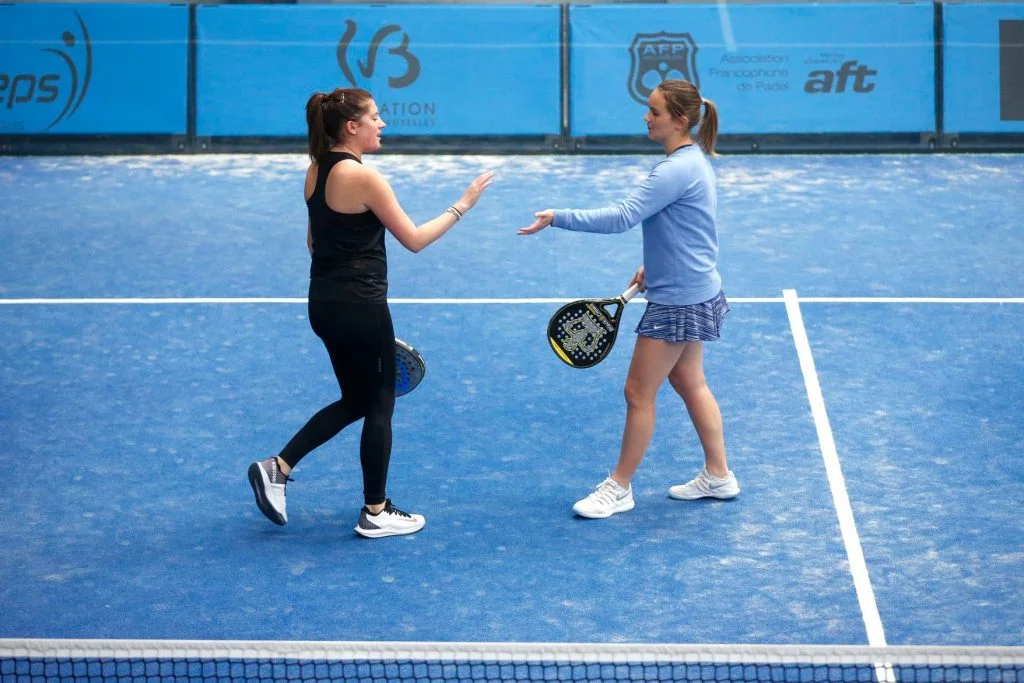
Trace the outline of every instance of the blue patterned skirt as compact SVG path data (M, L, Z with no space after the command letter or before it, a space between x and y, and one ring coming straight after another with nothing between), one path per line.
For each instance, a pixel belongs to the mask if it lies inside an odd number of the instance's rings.
M720 338L720 330L726 314L730 310L724 292L720 291L714 298L699 304L676 306L648 302L645 312L636 329L638 335L674 342L693 341L712 341Z

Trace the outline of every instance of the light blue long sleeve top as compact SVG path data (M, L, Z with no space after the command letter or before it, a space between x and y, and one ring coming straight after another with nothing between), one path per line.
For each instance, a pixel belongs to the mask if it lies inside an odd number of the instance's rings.
M686 305L704 302L716 296L721 289L721 278L717 269L718 245L716 218L717 197L714 172L702 150L697 145L688 145L673 152L655 166L645 181L624 200L613 207L588 210L561 209L554 212L553 226L567 230L608 234L623 232L642 224L643 252L648 302L670 305Z

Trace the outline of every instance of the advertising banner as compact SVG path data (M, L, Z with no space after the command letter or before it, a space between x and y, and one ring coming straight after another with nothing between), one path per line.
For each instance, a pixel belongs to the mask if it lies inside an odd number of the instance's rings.
M187 122L188 7L183 6L58 3L54 4L0 4L0 134L185 134Z
M306 134L304 107L311 93L342 87L361 87L371 92L387 125L384 135L557 135L560 131L561 92L558 6L335 5L199 6L197 10L197 134L201 136L293 136Z
M852 3L625 5L572 6L570 13L571 39L571 134L576 135L643 135L643 118L649 93L662 79L681 78L695 83L704 97L718 104L722 134L883 133L927 132L935 129L934 9L930 2Z
M1024 3L1000 3L944 5L944 128L946 133L1024 133Z

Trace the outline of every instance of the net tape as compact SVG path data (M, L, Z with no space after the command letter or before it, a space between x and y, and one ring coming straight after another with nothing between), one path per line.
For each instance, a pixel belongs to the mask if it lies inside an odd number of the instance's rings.
M852 646L497 643L285 641L171 641L0 639L0 677L4 683L31 681L469 681L636 681L640 680L859 681L975 681L1024 682L1024 647L884 647Z

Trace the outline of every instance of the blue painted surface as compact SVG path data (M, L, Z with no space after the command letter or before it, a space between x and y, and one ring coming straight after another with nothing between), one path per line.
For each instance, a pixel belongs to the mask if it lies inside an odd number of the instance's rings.
M307 161L300 156L221 156L188 157L0 158L5 259L0 259L0 297L92 296L305 296L307 286L306 217L301 195ZM796 288L802 296L1019 296L1021 255L1024 251L1019 212L1024 184L1023 155L895 156L802 156L724 157L714 162L718 177L721 261L726 293L736 296L778 296L783 288ZM549 229L529 240L514 233L532 220L532 211L548 207L600 207L618 202L647 175L660 156L645 156L465 156L381 156L367 159L389 178L408 213L418 223L434 217L459 197L477 173L493 168L498 178L482 202L444 239L421 254L410 254L389 238L392 297L580 297L622 292L640 259L640 230L616 236L587 236Z
M1024 403L1024 363L1020 355L1020 341L1024 336L1024 313L1019 306L939 305L804 305L804 315L868 563L890 644L913 645L948 643L975 645L1020 645L1024 640L1024 545L1024 458L1021 407Z
M427 528L415 536L367 542L352 532L360 503L356 429L350 429L302 462L289 488L289 526L274 528L255 510L244 474L248 461L275 452L314 411L337 396L331 369L300 304L0 306L0 455L17 469L0 503L1 541L0 637L781 643L867 643L784 307L779 303L736 303L722 339L707 348L706 373L722 407L731 462L745 490L735 501L685 504L664 495L700 467L699 446L681 406L666 387L659 397L660 426L636 480L637 509L601 523L575 519L570 509L615 463L623 414L621 390L641 305L627 306L622 334L610 358L589 372L572 370L553 357L542 332L554 305L395 304L396 332L423 352L429 367L425 383L398 402L390 491L398 505L427 515ZM1020 306L806 305L803 309L881 614L892 644L1021 644L1021 421ZM0 291L3 297L303 296L306 270L301 156L196 158L0 159ZM1014 156L930 157L745 157L718 161L725 288L732 297L779 296L782 287L796 287L801 295L1020 296L1022 245L1017 214L1024 160ZM390 243L393 297L567 297L621 292L640 255L639 232L605 238L546 231L530 239L513 235L535 208L610 204L647 171L653 157L381 157L376 160L417 222L439 214L480 168L498 168L500 180L456 230L418 256ZM914 469L914 480L898 486L888 476L902 465Z

